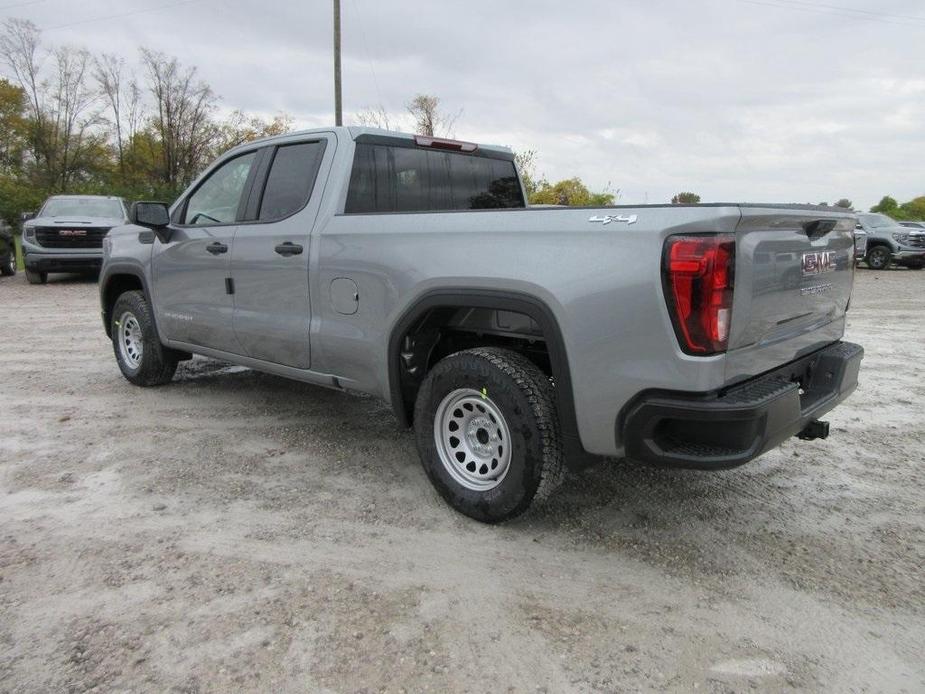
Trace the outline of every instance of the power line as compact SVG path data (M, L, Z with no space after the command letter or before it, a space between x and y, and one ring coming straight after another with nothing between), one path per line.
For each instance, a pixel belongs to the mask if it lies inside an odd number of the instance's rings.
M372 76L380 106L385 108L373 60L369 49L364 26L358 5L357 0L352 0L354 11L357 17L357 23L367 60Z
M907 17L903 16L902 21L893 21L900 15L893 15L864 11L860 14L853 14L849 8L845 8L827 5L818 5L813 3L787 4L782 3L794 3L800 0L737 0L743 3L767 7L849 18L864 21L876 21L896 25L923 28L923 24L912 22L905 20L912 19L921 22L925 19L911 16Z
M0 11L37 4L46 1L44 0L27 0L29 1L11 4L3 6L0 6Z
M905 15L894 14L846 7L809 2L802 0L776 0L787 4L805 6L812 8L822 8L834 10L841 12L883 18L907 20L911 20L919 22L925 22L925 16Z
M182 1L170 4L136 10L122 13L99 17L90 18L64 24L43 28L44 31L56 30L93 22L115 19L119 19L145 13L160 11L203 1L201 0L180 0Z

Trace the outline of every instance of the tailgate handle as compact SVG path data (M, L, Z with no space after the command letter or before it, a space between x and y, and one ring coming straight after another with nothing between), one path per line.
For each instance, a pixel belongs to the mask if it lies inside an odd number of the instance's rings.
M825 235L834 229L838 221L831 219L818 219L806 222L802 225L805 233L811 239L819 238Z

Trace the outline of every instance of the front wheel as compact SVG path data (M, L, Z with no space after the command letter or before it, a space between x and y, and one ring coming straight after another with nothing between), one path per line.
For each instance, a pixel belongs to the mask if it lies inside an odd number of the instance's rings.
M891 252L887 247L878 245L871 248L868 252L866 259L868 267L873 270L884 270L888 268L891 262Z
M175 353L162 345L159 340L149 306L141 291L128 291L119 296L113 308L110 328L116 360L125 378L136 385L143 386L155 386L170 382L176 370L179 359Z
M47 273L34 271L27 268L25 272L27 280L29 284L38 285L47 283Z
M448 356L436 365L422 383L415 405L415 428L417 445L425 471L437 490L449 504L462 513L482 522L495 523L519 516L534 502L548 496L563 479L565 471L555 401L555 390L548 377L528 359L513 351L487 347L467 350Z

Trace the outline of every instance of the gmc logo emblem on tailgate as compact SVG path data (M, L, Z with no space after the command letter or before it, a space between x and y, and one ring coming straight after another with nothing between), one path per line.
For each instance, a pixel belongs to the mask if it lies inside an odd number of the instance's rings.
M58 233L59 236L86 236L88 231L84 230L75 230L61 229Z
M802 257L802 272L804 276L821 274L836 270L836 265L837 255L835 251L824 251L818 252L804 253Z

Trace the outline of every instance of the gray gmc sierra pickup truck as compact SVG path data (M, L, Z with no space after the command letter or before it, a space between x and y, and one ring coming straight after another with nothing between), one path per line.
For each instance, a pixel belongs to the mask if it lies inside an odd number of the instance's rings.
M224 154L173 204L135 203L130 223L106 235L100 285L103 321L123 376L141 386L170 382L179 361L200 354L311 383L373 394L389 401L400 424L413 425L424 469L440 494L459 512L492 523L513 517L553 490L568 468L576 469L601 456L621 456L651 464L708 469L728 468L747 462L789 437L824 438L829 427L818 419L855 389L863 349L842 339L853 280L853 215L828 208L746 204L540 209L528 208L511 152L504 148L361 128L332 128L295 133L242 145Z
M25 215L22 237L22 250L27 280L31 284L45 284L50 272L72 272L95 273L101 268L103 239L112 227L124 225L128 219L124 201L120 198L109 196L83 195L57 195L48 198L36 216Z

